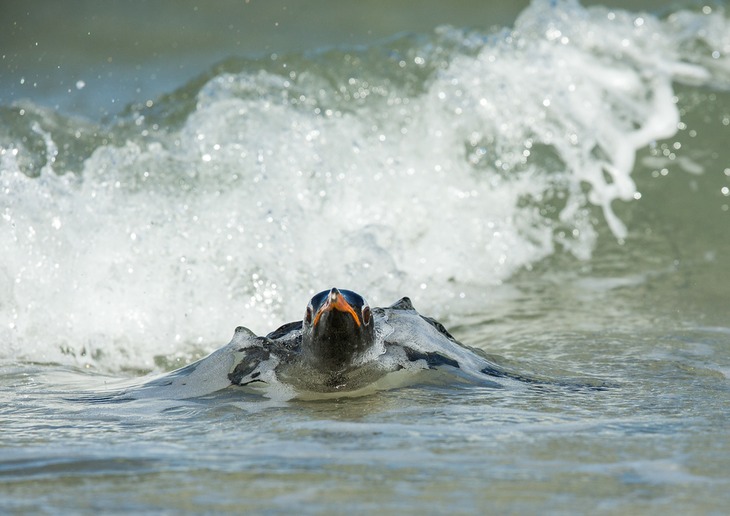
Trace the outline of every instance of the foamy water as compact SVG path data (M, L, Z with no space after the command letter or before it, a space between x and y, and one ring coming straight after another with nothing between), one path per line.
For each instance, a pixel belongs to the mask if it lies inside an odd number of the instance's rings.
M563 247L582 259L591 256L598 225L607 224L617 239L626 238L626 226L612 211L612 203L640 198L632 176L637 150L679 131L674 82L727 85L727 26L722 14L678 12L665 20L605 9L584 10L576 4L538 2L520 16L512 30L492 35L444 28L424 42L398 40L372 53L333 52L310 58L273 56L238 70L212 75L199 90L186 88L196 101L172 123L160 126L160 113L177 111L176 101L162 99L153 109L136 112L109 128L109 144L87 130L32 105L15 106L12 123L32 137L26 141L6 135L2 143L2 307L0 319L2 356L104 367L151 367L154 356L215 347L240 322L260 332L299 316L310 293L336 284L364 292L372 304L388 304L406 293L417 298L422 309L435 315L454 314L485 302L484 291ZM685 49L705 42L723 54L717 60ZM76 166L64 166L80 147L89 155ZM601 207L603 220L591 219L590 206Z
M0 446L0 511L145 512L345 511L468 512L720 513L730 504L728 417L730 234L730 27L722 4L667 10L660 15L537 0L504 29L446 27L355 47L343 43L319 52L280 52L208 62L208 72L186 83L173 82L160 97L140 98L102 122L46 100L0 102ZM545 384L487 388L424 373L423 382L375 386L381 390L358 398L311 401L274 401L232 388L194 400L140 399L113 403L103 395L191 362L225 344L239 324L262 334L302 316L311 294L334 286L353 289L379 307L408 295L421 313L437 317L464 343L482 348L512 372L546 379ZM146 80L159 71L116 61L106 62L121 83ZM69 96L99 96L93 77L68 74ZM575 389L557 380L589 376L612 387L601 391ZM475 27L489 27L490 19L474 19Z

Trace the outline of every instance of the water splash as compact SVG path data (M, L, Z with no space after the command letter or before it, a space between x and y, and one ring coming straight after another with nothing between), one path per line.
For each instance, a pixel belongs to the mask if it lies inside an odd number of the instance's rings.
M624 238L627 230L613 211L613 203L638 196L631 176L637 149L676 133L679 115L673 91L673 81L726 87L730 82L728 25L723 13L678 12L665 19L600 8L585 9L574 2L536 2L522 13L513 29L494 34L444 28L429 37L401 39L362 51L331 51L318 56L276 56L260 61L231 62L146 109L132 110L106 132L72 120L59 124L56 116L29 105L6 112L12 130L0 134L2 204L0 208L0 357L85 364L111 369L154 368L156 356L168 362L216 347L241 322L260 333L299 315L312 293L336 285L362 291L373 305L388 304L403 295L415 296L422 311L437 315L483 304L491 286L562 248L582 258L590 257L597 233L590 206L599 206L616 238ZM84 148L77 167L69 155Z

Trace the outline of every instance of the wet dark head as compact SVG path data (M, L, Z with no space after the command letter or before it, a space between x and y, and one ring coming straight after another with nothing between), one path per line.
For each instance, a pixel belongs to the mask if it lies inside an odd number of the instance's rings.
M330 289L332 290L320 292L311 299L307 307L303 323L303 334L302 349L311 363L320 369L337 371L346 369L355 362L375 344L375 337L371 311L366 301L357 293L347 290Z

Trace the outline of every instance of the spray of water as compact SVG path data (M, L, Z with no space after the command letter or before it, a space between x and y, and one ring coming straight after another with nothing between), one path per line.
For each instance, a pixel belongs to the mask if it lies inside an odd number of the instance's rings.
M574 2L537 2L521 14L512 29L497 33L467 32L444 28L425 38L397 40L362 52L333 51L315 57L279 56L233 65L181 90L196 101L182 106L175 94L158 102L153 110L134 112L108 129L108 138L81 121L65 120L32 105L15 105L9 118L13 131L0 132L0 356L6 359L68 362L112 369L154 367L157 355L171 358L218 347L239 323L262 333L301 313L311 293L336 285L361 291L373 305L388 304L406 294L417 298L420 309L436 315L478 305L489 296L490 286L505 280L516 270L564 249L583 259L590 256L597 233L590 207L598 206L615 238L624 239L627 231L611 205L639 197L631 175L637 150L676 132L679 118L672 83L730 84L730 31L724 14L679 12L664 19L601 8L585 9ZM77 147L89 150L75 167L70 156Z

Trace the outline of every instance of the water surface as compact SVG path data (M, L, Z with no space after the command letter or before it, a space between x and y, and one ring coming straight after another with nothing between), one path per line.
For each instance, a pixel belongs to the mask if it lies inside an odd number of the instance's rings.
M163 54L156 45L181 41L177 34L140 32L136 39L116 36L111 47L80 45L57 67L43 68L60 57L49 49L41 56L19 36L4 54L0 134L0 506L6 512L190 511L435 512L723 513L730 500L728 415L730 358L730 151L730 30L723 4L630 7L541 2L484 11L477 2L444 13L430 5L417 25L405 2L382 14L304 30L341 12L324 3L305 13L285 4L255 5L257 18L292 30L247 32L251 19L227 5L230 28L215 36L199 27L213 15L190 4L162 14L147 6L123 19L132 28L174 13L191 32L183 51ZM226 343L240 323L261 334L301 316L311 294L334 285L359 291L376 307L409 295L420 312L438 317L459 340L488 352L522 373L556 380L543 385L515 383L498 390L434 379L410 387L342 400L280 402L231 389L197 400L90 401L88 393L106 392L121 382L185 365ZM65 13L76 29L104 35L102 19L120 8ZM607 382L608 390L576 389L558 379L584 376ZM38 13L16 11L17 27L30 32Z

